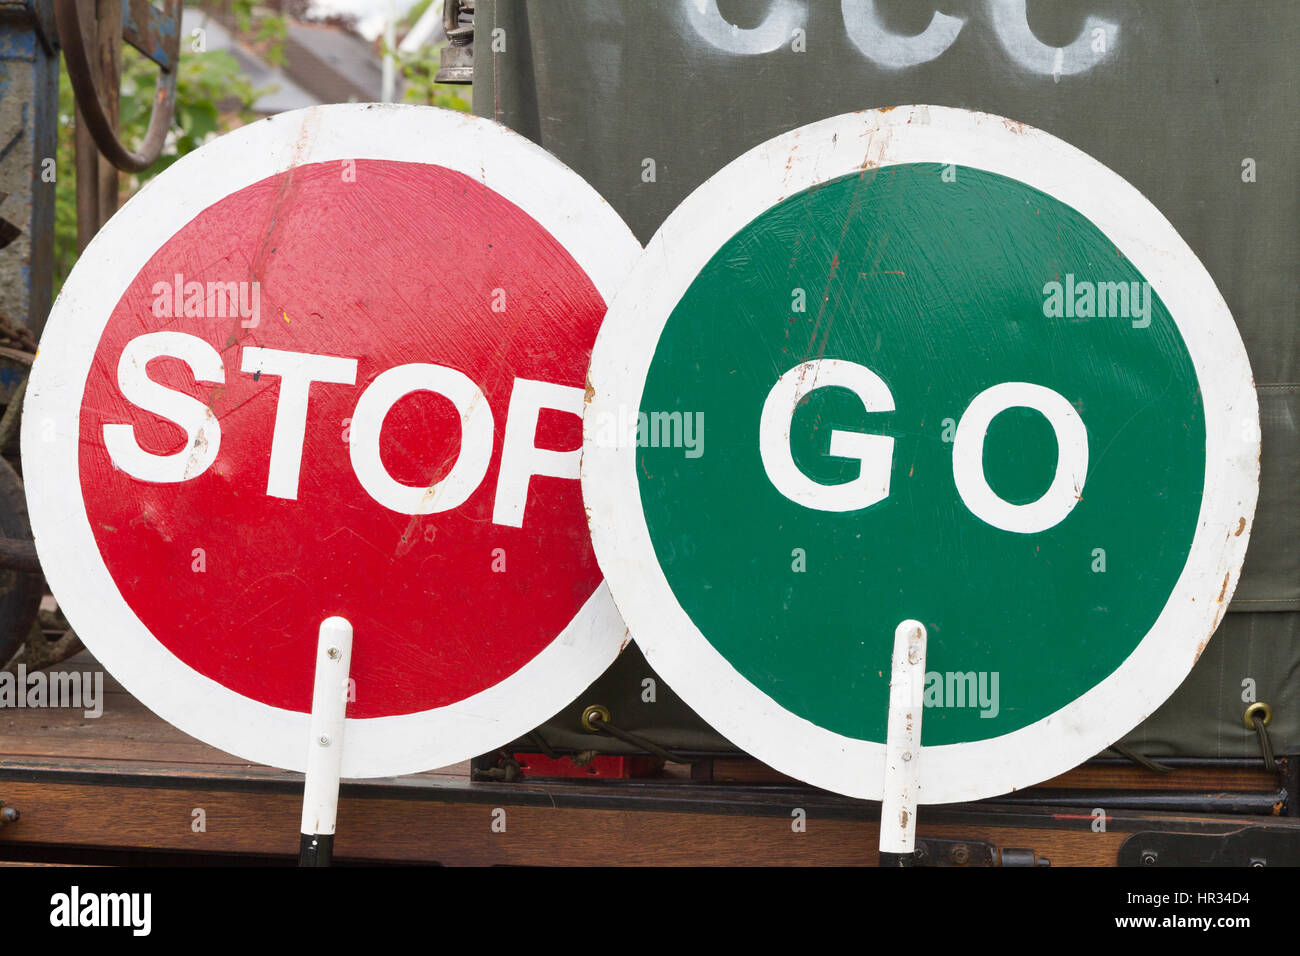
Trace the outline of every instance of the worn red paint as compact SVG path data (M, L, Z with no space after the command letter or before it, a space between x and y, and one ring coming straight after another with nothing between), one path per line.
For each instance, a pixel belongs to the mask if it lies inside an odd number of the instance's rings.
M576 480L533 477L522 529L491 523L507 406L516 376L582 388L589 354L605 305L587 276L554 238L522 211L464 174L420 164L358 160L350 182L335 162L299 167L241 190L199 214L154 256L119 302L98 346L81 407L80 475L86 510L104 561L128 604L162 644L197 671L252 699L297 711L309 710L317 626L326 615L345 615L356 627L352 669L357 691L348 716L364 718L413 712L463 699L511 675L553 640L599 584ZM451 366L469 376L487 396L496 423L493 459L475 494L453 511L418 518L389 511L366 494L351 467L343 428L365 386L387 368L416 361ZM150 378L208 403L222 424L220 453L206 473L179 484L149 484L114 469L101 439L104 424L130 422L146 452L172 454L183 442L182 430L128 403L119 393L115 369L126 342L145 332L167 329L199 336L221 352L227 381L220 387L198 385L182 361L164 357L149 364ZM239 352L250 346L359 358L356 385L312 385L297 501L265 494L279 379L240 373ZM459 449L459 422L448 401L427 392L409 395L394 406L382 431L381 458L395 480L426 486L446 474ZM157 318L151 286L178 273L190 281L260 281L260 322L248 329L236 318ZM580 420L571 414L542 411L537 446L567 451L580 445ZM491 571L495 548L505 549L506 572ZM506 311L492 311L495 289L505 290ZM195 549L203 549L204 571L195 571Z

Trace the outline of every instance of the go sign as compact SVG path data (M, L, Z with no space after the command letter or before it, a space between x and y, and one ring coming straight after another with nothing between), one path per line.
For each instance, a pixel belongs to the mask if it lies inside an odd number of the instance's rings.
M586 183L539 147L484 119L419 107L339 105L282 114L222 137L168 168L112 219L84 252L53 310L31 378L24 417L23 458L36 545L55 595L89 648L134 695L185 732L250 760L301 770L306 750L318 629L325 617L344 616L355 629L342 774L356 778L441 767L503 745L553 715L602 672L626 637L595 564L581 507L578 473L584 376L599 321L640 248L623 223Z
M734 743L789 775L856 797L881 797L893 634L903 620L922 621L928 636L918 800L930 803L982 798L1044 780L1102 751L1160 705L1186 675L1227 608L1244 555L1258 487L1258 409L1242 340L1212 280L1171 226L1133 187L1081 152L1041 132L995 116L918 105L842 116L796 130L751 150L705 183L663 224L611 307L594 348L584 423L583 488L598 560L632 635L674 690Z
M1087 472L1087 433L1075 409L1057 392L1027 382L997 384L979 393L958 422L953 437L953 482L964 504L984 522L1005 530L1026 533L1045 531L1065 518L1079 501ZM888 496L893 462L894 438L839 430L830 431L828 455L858 461L859 476L843 483L826 484L809 477L795 461L791 443L795 410L818 389L841 388L853 393L866 411L894 411L893 397L884 381L867 367L835 359L821 359L802 363L782 375L765 399L759 425L759 448L767 478L788 499L811 509L837 512L854 511L874 505ZM984 472L983 450L993 418L1012 407L1036 410L1051 424L1056 444L1056 464L1050 486L1033 502L1017 503L1002 498L992 489Z

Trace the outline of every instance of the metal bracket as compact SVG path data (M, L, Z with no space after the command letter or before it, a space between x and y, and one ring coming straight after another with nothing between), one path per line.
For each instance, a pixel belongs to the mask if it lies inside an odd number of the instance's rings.
M990 867L995 865L995 848L988 843L968 841L917 837L913 857L913 865L921 867Z
M1118 866L1300 866L1300 830L1290 827L1276 827L1265 825L1252 825L1228 833L1214 834L1144 831L1130 836L1120 848L1117 859Z
M911 865L921 867L1039 867L1050 866L1050 861L1040 856L1032 849L1020 848L1007 848L999 849L987 842L917 837Z

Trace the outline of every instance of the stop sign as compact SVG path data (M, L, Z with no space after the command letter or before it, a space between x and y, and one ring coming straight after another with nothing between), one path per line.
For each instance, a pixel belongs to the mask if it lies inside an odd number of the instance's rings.
M350 104L280 115L231 133L174 164L113 218L82 256L53 310L27 392L22 449L37 546L50 584L80 637L134 695L182 730L242 757L293 769L303 766L318 626L327 616L344 616L355 628L343 776L383 775L446 765L508 742L560 710L610 663L625 638L590 549L577 483L584 373L605 303L640 249L622 221L577 175L525 139L482 119L423 108Z
M584 426L583 489L598 559L632 635L672 688L731 741L792 776L854 796L881 797L894 630L917 619L928 631L918 798L929 803L981 798L1044 780L1098 753L1152 712L1182 681L1226 610L1243 560L1257 494L1259 426L1250 368L1236 327L1212 280L1168 222L1124 180L1078 150L1026 125L983 114L919 105L843 116L807 126L757 147L708 180L665 222L617 297L596 342Z

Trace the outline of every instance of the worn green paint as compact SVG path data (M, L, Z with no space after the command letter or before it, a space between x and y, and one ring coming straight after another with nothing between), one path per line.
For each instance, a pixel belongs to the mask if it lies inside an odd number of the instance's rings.
M690 459L681 448L640 448L637 463L642 503L655 552L676 597L707 639L750 681L791 712L846 736L883 742L893 633L898 621L915 616L930 629L928 671L998 673L999 712L983 718L979 707L932 707L925 713L924 742L931 746L990 738L1025 726L1065 706L1117 668L1154 623L1183 567L1196 526L1204 474L1205 427L1196 376L1177 328L1154 293L1149 327L1137 328L1126 318L1047 318L1043 285L1072 273L1079 282L1143 281L1110 241L1077 211L1019 182L961 166L955 182L942 181L943 166L918 163L840 178L783 200L727 242L696 278L673 312L661 336L643 394L642 411L703 412L704 454ZM1080 503L1059 525L1035 535L1001 531L972 516L957 495L943 419L958 419L976 393L1003 381L1027 381L1057 390L1078 409L1089 433L1089 472ZM809 510L782 497L768 480L759 455L758 422L764 399L782 372L813 358L836 358L864 364L886 380L897 411L867 415L851 392L833 387L811 393L795 412L791 436L795 461L808 476L826 483L853 479L858 463L826 455L832 427L895 437L890 497L869 508L841 515ZM1036 499L1051 481L1057 449L1050 426L1036 411L1012 409L996 417L988 432L984 467L991 488L1015 504ZM791 311L795 288L806 290L807 311ZM807 571L792 571L794 549L804 549ZM1096 548L1106 551L1106 573L1093 572Z

